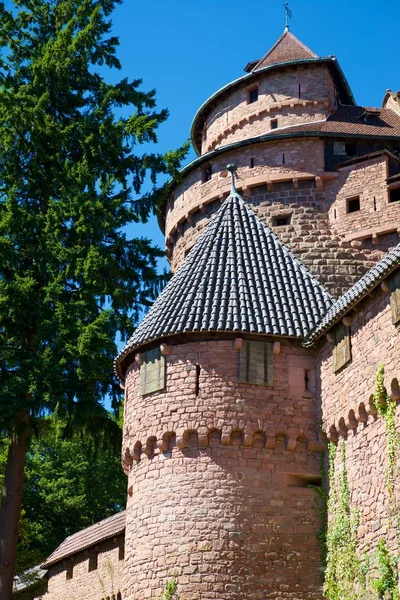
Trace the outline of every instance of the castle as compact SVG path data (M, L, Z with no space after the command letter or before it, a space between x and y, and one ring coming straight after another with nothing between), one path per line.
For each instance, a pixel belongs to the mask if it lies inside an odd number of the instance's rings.
M387 485L390 461L384 406L391 402L394 427L400 428L398 401L400 296L400 93L385 92L382 109L358 106L335 56L319 57L287 29L264 57L246 64L245 75L218 90L196 111L191 134L198 157L182 170L180 182L171 183L169 197L159 214L173 277L116 360L116 371L126 391L122 463L128 479L127 510L70 537L47 559L48 591L35 594L45 600L142 600L160 595L168 579L175 575L180 599L191 600L322 600L323 575L321 551L317 538L322 523L315 509L315 490L309 486L322 484L321 454L329 441L343 449L331 455L331 471L345 475L351 504L358 516L354 534L359 554L371 554L381 539L392 553L397 551L396 529L392 521L399 485ZM384 364L386 390L378 404L374 394L377 369Z

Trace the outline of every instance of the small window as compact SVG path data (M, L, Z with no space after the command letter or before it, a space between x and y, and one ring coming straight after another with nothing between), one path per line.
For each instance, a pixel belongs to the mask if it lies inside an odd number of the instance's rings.
M258 101L258 89L257 87L250 90L249 91L249 102L250 104Z
M90 554L89 558L88 571L90 572L98 569L98 553L94 551Z
M400 201L400 187L396 187L398 188L390 189L389 190L389 202L395 202Z
M270 124L272 130L278 128L278 120L276 119L271 119Z
M346 146L344 142L335 141L334 144L334 155L346 155L346 150L345 146Z
M125 556L125 545L123 541L119 546L118 551L118 560L120 561L124 560Z
M345 151L346 155L352 157L356 156L357 152L357 147L355 143L346 143L345 146Z
M212 167L211 165L207 165L207 166L203 168L202 173L202 183L204 183L211 180L212 176Z
M360 210L360 200L359 196L356 197L347 199L347 213L352 213L356 212Z
M165 357L161 354L160 347L152 350L142 353L142 364L140 368L140 394L144 395L164 389L165 385Z
M393 324L397 324L400 320L400 271L398 271L389 279L390 291L390 302L392 314L392 320Z
M274 217L273 220L273 226L278 227L289 225L291 221L291 215L283 215L285 216Z
M69 564L66 569L66 579L67 581L72 579L73 577L73 565L71 564Z
M298 98L301 99L301 85L299 82L298 87Z
M250 160L250 168L254 168L255 162L255 161L254 157L251 157Z
M351 360L350 328L343 325L339 325L334 331L334 344L333 355L333 365L334 373L338 371Z
M273 354L272 350L273 344L271 343L251 341L243 341L243 345L240 354L240 366L239 381L242 383L249 383L257 385L273 386Z

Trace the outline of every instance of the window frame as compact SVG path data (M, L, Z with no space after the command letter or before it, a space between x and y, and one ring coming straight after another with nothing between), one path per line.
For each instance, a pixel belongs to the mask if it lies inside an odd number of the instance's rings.
M244 340L243 341L239 356L239 383L246 384L257 385L267 387L273 387L274 379L274 366L273 343L264 341ZM260 367L260 358L264 362ZM260 371L263 373L261 377L259 375Z
M140 395L144 396L164 390L166 386L166 362L165 357L161 352L160 346L143 352L141 356L140 375ZM152 370L147 366L153 360L158 362L159 365L158 370L158 377L155 378L150 376L150 382L148 379L148 375Z
M338 372L352 360L351 343L351 332L350 327L346 326L343 324L338 324L333 331L334 341L334 345L332 354L333 358L333 366L334 374ZM342 351L342 356L339 355Z

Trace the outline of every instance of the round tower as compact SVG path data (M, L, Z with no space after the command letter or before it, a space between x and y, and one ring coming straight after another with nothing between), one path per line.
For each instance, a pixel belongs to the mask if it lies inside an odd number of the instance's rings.
M333 302L323 287L261 221L234 188L117 359L118 374L125 383L125 414L122 458L128 481L125 562L125 600L141 600L159 595L169 577L176 576L180 598L188 600L321 599L322 576L317 535L320 526L310 485L320 483L320 452L324 446L319 438L317 409L314 394L314 350L303 348L301 342Z
M355 187L349 187L348 169L343 174L337 167L361 155L384 148L392 149L400 145L399 128L393 126L391 111L366 118L364 108L357 106L344 74L334 56L319 57L289 31L285 32L262 59L246 64L246 74L217 91L199 109L194 119L191 133L194 147L199 156L182 170L181 181L174 186L161 218L166 233L166 248L173 272L178 267L212 216L229 193L229 182L224 176L227 163L237 164L237 187L265 224L272 227L281 240L290 247L328 288L334 297L338 297L381 257L374 240L371 220L382 221L382 213L397 211L398 205L388 207L386 163L377 178L375 171L373 188L366 193L361 171ZM358 213L345 195L364 195ZM377 246L383 251L394 243L391 239ZM369 235L372 243L363 243Z

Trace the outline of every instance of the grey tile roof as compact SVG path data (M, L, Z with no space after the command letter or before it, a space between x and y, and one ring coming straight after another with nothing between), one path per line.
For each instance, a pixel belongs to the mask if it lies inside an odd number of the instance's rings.
M280 336L304 337L310 332L332 304L333 300L326 290L261 221L238 194L234 191L222 205L212 220L119 355L116 362L117 373L121 361L129 352L153 340L176 334L188 332L242 332Z
M45 568L83 550L110 538L123 533L125 529L126 513L122 511L90 526L66 538L50 556L46 560L42 566Z
M352 287L334 304L309 335L304 342L304 346L310 346L330 327L338 321L338 320L370 291L375 287L400 264L400 243L394 249L389 252L375 265Z

